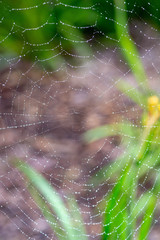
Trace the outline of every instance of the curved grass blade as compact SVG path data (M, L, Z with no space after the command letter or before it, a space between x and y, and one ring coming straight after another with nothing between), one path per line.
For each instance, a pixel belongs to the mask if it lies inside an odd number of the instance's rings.
M60 224L54 216L53 213L49 207L46 202L43 198L37 191L37 190L33 185L29 185L28 188L29 191L32 197L40 209L43 215L47 221L47 223L48 223L55 234L58 240L59 239L65 239L65 234L60 225Z
M132 165L128 164L123 171L123 173L117 181L111 193L108 198L106 209L104 217L104 224L103 232L104 232L102 240L123 239L127 239L127 238L131 231L132 233L134 229L129 228L129 218L130 206L132 202L130 199L130 197L133 191L135 191L134 177L135 175L135 167Z
M142 215L146 212L150 205L150 202L154 202L157 201L157 197L156 196L153 192L154 191L150 192L143 193L143 196L142 194L136 202L135 202L132 214L134 218L136 218Z
M127 17L126 11L125 4L124 0L114 0L115 8L115 24L117 36L119 40L120 46L121 44L123 54L127 61L132 71L135 76L137 82L142 85L143 89L145 86L148 91L148 83L147 79L142 62L141 62L139 54L137 49L134 43L129 34L127 23L128 22Z
M152 197L150 197L148 201L148 206L145 213L144 217L143 217L141 226L139 232L137 239L138 240L147 240L148 238L148 237L150 230L153 219L154 212L156 207L157 201L157 199Z
M45 198L51 208L56 214L64 229L64 230L66 237L67 240L75 240L74 231L72 227L72 221L63 202L59 196L56 190L52 187L50 185L46 179L38 173L31 167L27 164L20 160L17 160L16 162L16 166L28 179L38 190Z
M83 134L82 139L87 143L91 143L100 139L112 136L119 135L124 137L133 138L134 140L135 136L135 132L139 129L134 126L134 128L131 123L126 121L126 122L114 124L105 125L89 130Z

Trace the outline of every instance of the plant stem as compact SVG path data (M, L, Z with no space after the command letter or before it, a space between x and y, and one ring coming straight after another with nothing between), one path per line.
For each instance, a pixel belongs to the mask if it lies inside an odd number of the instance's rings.
M155 125L159 117L159 113L158 112L156 113L151 116L149 116L149 118L147 122L147 124L142 137L142 142L140 150L137 157L137 165L139 165L143 162L142 161L145 157L150 148L152 140L152 137L156 128L156 126Z

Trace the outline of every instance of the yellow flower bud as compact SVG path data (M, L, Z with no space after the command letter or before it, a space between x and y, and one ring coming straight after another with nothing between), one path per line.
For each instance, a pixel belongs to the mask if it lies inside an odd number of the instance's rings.
M148 109L151 114L158 108L158 111L160 109L159 98L156 96L152 96L148 98Z
M152 96L148 98L148 105L156 106L159 102L159 98L156 96Z

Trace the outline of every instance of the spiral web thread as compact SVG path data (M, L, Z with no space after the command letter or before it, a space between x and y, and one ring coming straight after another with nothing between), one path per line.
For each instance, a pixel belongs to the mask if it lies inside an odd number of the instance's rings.
M103 20L107 24L113 26L115 19L107 16L110 9L115 7L113 2L108 1L96 2L92 6L89 1L82 1L76 6L64 1L29 1L23 4L18 3L5 3L1 1L1 12L0 27L3 31L0 40L1 55L0 59L1 75L0 131L1 135L0 144L1 153L0 158L0 239L57 239L50 228L48 222L42 215L35 201L28 192L25 178L11 164L14 157L22 159L41 172L56 189L64 201L69 200L72 193L81 210L88 239L101 239L104 210L100 207L115 184L109 178L100 184L96 188L92 188L92 176L106 165L114 161L120 155L125 154L132 144L132 138L129 139L125 148L121 145L125 137L122 133L120 138L114 137L104 138L92 144L84 145L81 136L85 131L101 125L122 122L128 120L132 126L136 127L141 118L141 109L115 88L116 84L122 79L131 84L134 90L140 87L135 83L133 75L120 52L118 41L113 34L106 34L104 29L100 29L99 22ZM160 35L156 28L143 18L144 13L149 20L155 20L159 22L158 14L160 10L150 2L146 2L146 7L141 7L136 1L131 11L127 10L129 18L131 34L139 51L151 87L156 90L159 96L159 86L158 82L160 65L159 61ZM81 15L83 24L67 22L63 16L67 11L76 18L77 13ZM154 219L151 230L151 239L155 239L153 234L158 235L159 218L158 213ZM147 174L145 178L139 185L139 193L142 197L148 189L146 183L149 176ZM46 7L48 14L38 15L38 21L29 21L29 15L41 13ZM94 17L89 25L83 18L92 11ZM58 19L56 13L60 8L63 13ZM149 13L148 6L154 9L154 14ZM47 31L53 27L53 33L47 35ZM137 225L134 234L135 238L140 225ZM14 54L14 45L18 50L18 55ZM11 46L10 38L17 39ZM23 22L16 20L24 15ZM147 162L148 173L151 166ZM76 209L68 209L69 214ZM32 58L32 64L26 59ZM152 190L157 179L150 188ZM67 48L67 43L73 47ZM44 34L39 33L42 28ZM86 33L80 35L79 31ZM154 161L159 161L159 157Z

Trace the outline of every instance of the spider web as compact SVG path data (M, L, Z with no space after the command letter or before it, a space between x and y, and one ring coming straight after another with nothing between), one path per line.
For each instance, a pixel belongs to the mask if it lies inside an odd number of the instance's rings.
M122 79L132 84L134 89L140 87L135 84L133 75L121 54L117 39L113 33L114 15L109 13L116 7L112 1L93 1L81 1L74 6L74 1L31 1L23 2L1 1L0 27L1 31L0 42L1 55L0 59L1 77L0 88L1 92L0 105L0 130L1 134L0 143L0 214L0 239L57 239L52 232L47 221L42 215L34 199L29 195L24 176L17 171L11 164L14 157L22 159L41 172L56 189L64 201L69 199L73 193L80 208L86 229L88 239L101 239L104 210L101 206L115 183L109 181L108 179L94 188L90 182L92 176L108 164L112 162L121 154L125 154L132 144L132 139L129 139L125 148L121 144L126 136L105 138L88 145L84 144L81 137L84 132L92 128L107 124L122 122L127 119L135 128L141 118L141 109L115 88L116 83ZM160 88L158 83L160 64L159 59L160 41L159 43L160 34L152 22L159 23L158 13L160 9L151 2L147 1L144 7L136 2L127 4L127 13L129 17L130 31L138 49L152 89L156 90L158 96ZM159 239L159 218L158 213L154 219L150 235L152 239ZM147 182L148 174L139 187L141 197L148 189ZM106 33L106 28L99 23L105 23L110 30ZM86 16L92 13L93 19L88 20ZM29 21L31 15L34 15L34 21ZM134 237L140 226L139 224L135 230ZM70 17L75 17L75 21L71 22ZM148 21L142 16L147 16ZM150 170L150 165L145 166ZM68 20L65 14L69 15Z

